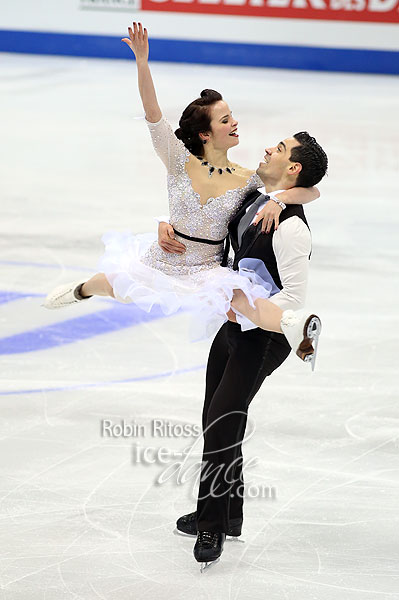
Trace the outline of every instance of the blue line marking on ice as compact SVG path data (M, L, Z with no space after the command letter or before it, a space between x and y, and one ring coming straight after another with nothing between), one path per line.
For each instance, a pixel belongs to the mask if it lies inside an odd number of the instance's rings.
M30 330L6 337L0 339L0 355L6 355L44 350L90 338L95 336L120 330L140 323L147 322L165 317L160 307L154 306L149 314L134 305L119 305L111 308Z
M26 293L16 292L4 290L0 290L0 304L3 304L24 298L33 297L41 297L42 295L43 294Z
M178 375L205 369L205 365L197 365L193 367L185 368L153 374L118 380L102 381L89 383L77 384L66 386L43 388L38 388L8 391L0 391L0 396L16 395L25 394L42 393L63 391L77 389L81 389L95 387L104 387L124 383L147 381Z

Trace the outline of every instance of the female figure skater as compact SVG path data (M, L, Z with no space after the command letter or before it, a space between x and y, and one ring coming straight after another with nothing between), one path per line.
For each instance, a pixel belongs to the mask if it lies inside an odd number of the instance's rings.
M213 90L206 90L184 110L175 133L163 115L158 103L148 63L149 51L148 34L141 24L133 23L133 28L128 28L130 38L122 38L135 54L138 72L138 85L155 151L167 167L170 218L176 233L176 239L186 244L186 252L182 254L166 254L158 245L157 241L149 242L148 235L136 235L111 232L104 234L105 252L99 264L101 271L85 282L76 282L59 286L48 295L44 303L45 308L55 309L86 300L95 295L113 297L122 302L132 302L148 312L157 303L166 315L174 313L183 308L194 312L196 324L201 326L201 331L196 332L196 339L213 335L226 320L234 290L240 290L252 307L256 298L266 299L273 290L273 282L252 283L250 279L228 268L220 266L228 224L238 209L245 195L264 185L256 173L228 160L227 151L239 143L237 130L238 124L221 95ZM293 188L278 196L284 203L301 204L315 200L319 195L317 188ZM263 309L263 325L273 331L282 332L280 323L282 311L267 300ZM276 200L268 203L264 213L272 218L281 212ZM270 322L265 318L270 309ZM304 326L298 321L298 327Z

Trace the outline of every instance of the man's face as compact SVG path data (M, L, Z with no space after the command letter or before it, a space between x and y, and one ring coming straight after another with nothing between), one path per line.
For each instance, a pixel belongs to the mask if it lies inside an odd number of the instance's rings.
M288 176L296 177L301 169L300 163L294 163L289 160L292 148L300 145L294 137L290 137L283 140L274 147L265 148L265 152L264 161L260 162L257 173L263 180L272 183L281 180L283 177Z

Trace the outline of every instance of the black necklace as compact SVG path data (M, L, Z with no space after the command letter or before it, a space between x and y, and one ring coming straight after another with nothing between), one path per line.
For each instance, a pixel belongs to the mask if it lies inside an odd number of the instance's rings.
M197 156L196 158L201 161L201 166L205 166L208 167L208 172L209 170L208 176L210 179L215 171L219 173L221 176L223 172L225 172L231 174L235 171L235 167L226 167L222 168L218 167L215 167L201 157Z

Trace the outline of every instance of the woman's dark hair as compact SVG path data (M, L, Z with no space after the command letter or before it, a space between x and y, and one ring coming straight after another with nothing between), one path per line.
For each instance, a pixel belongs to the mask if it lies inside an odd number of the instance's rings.
M302 165L302 169L297 177L296 184L297 187L311 187L317 184L327 172L328 164L328 158L323 148L319 145L314 137L310 136L308 132L298 132L293 137L301 144L292 148L289 160L293 162L298 162Z
M175 131L175 135L180 139L191 153L197 156L203 156L204 152L203 143L198 133L204 133L210 131L210 124L211 120L210 111L210 106L223 99L220 93L211 89L206 89L201 92L201 96L188 105L183 112L179 122L179 128Z

